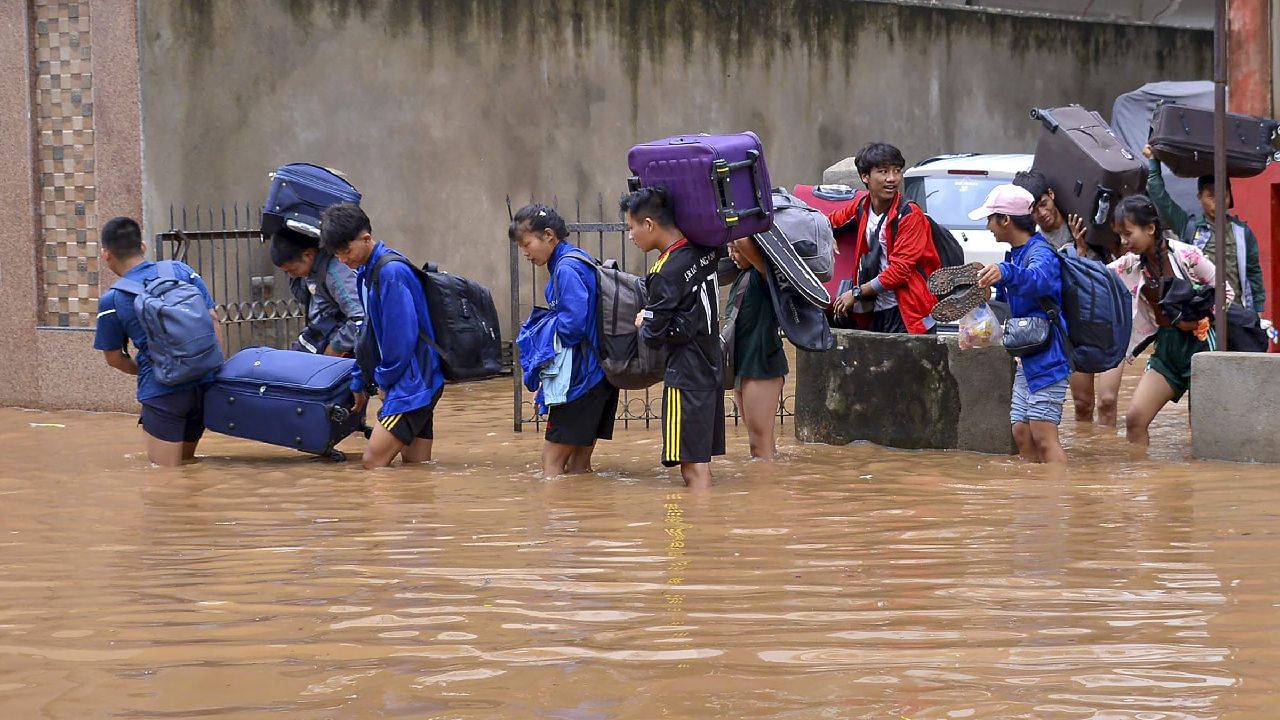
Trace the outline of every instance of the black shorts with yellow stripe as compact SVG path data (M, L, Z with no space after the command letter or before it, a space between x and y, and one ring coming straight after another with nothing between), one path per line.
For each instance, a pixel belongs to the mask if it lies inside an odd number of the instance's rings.
M443 388L434 397L429 405L401 413L379 416L378 422L395 437L397 441L406 446L411 445L416 438L433 439L433 418L435 408L442 394Z
M725 454L724 392L720 389L706 390L692 390L669 387L663 387L663 442L662 465L671 467L685 463L709 463L712 457Z

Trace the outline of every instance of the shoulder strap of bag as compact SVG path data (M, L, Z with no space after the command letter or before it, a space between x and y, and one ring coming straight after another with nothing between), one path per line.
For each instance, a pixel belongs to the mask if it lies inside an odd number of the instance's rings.
M420 271L406 258L394 252L387 252L370 268L369 281L370 286L376 295L378 291L378 276L382 267L391 262L401 262L409 266L416 276ZM442 358L444 354L439 345L428 335L419 328L419 339ZM374 333L372 321L368 320L369 332ZM432 263L427 267L435 267Z

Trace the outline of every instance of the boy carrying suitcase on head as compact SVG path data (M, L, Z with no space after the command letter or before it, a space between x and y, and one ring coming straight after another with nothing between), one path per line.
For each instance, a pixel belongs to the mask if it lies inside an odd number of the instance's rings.
M146 448L150 462L163 466L173 466L192 461L203 430L203 396L221 359L222 336L212 297L201 277L190 267L179 261L154 262L147 259L140 226L132 218L118 217L110 219L101 229L101 258L122 281L101 296L93 347L103 352L106 364L122 372L137 376L137 398L143 407L139 421L147 435ZM138 311L144 303L182 303L191 322L169 323L167 331L179 337L160 332L154 339L148 336L149 317L144 306L142 317ZM170 361L164 344L200 349L196 365L180 367ZM165 290L165 279L176 281L162 297L153 293ZM199 322L202 310L207 312L210 328ZM126 351L131 341L137 350L133 358ZM163 365L158 368L151 355L156 354Z
M711 483L710 458L725 454L724 401L716 277L717 251L691 244L676 226L672 199L664 188L645 187L625 196L620 203L628 228L629 238L643 251L658 250L662 252L646 278L648 304L636 319L642 341L652 346L670 345L669 360L664 378L663 407L663 464L668 467L679 465L686 485L695 489L708 489Z
M353 374L352 385L358 411L367 403L370 386L374 384L385 393L379 416L363 455L365 469L388 467L398 454L406 464L431 461L434 410L442 393L444 379L439 357L426 341L435 337L424 290L414 268L400 254L373 238L370 220L359 206L341 202L325 210L321 217L322 246L347 266L357 270L357 286L364 305L366 326L381 358L375 368L358 368ZM390 254L399 257L382 259Z
M1214 223L1217 210L1222 207L1229 211L1233 205L1230 182L1228 178L1225 202L1219 204L1215 197L1215 179L1213 175L1200 176L1197 182L1197 197L1201 205L1201 213L1189 212L1175 202L1166 189L1161 164L1148 144L1142 151L1148 162L1147 192L1168 227L1174 230L1184 242L1193 245L1211 260L1215 255ZM1259 313L1265 312L1266 294L1259 256L1259 246L1254 231L1242 220L1228 213L1226 226L1229 234L1225 247L1226 265L1219 269L1226 273L1227 282L1231 287L1241 289L1235 299L1237 304Z
M289 275L291 291L306 312L306 324L292 345L293 350L341 357L353 354L364 311L357 289L356 273L331 254L320 248L317 240L288 229L281 229L272 238L270 252L273 264Z

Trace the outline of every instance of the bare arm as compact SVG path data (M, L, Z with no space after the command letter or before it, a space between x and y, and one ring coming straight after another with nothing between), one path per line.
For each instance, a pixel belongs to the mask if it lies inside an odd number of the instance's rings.
M138 371L138 367L136 361L125 353L122 349L103 350L104 359L109 366L126 374L131 375L137 375Z

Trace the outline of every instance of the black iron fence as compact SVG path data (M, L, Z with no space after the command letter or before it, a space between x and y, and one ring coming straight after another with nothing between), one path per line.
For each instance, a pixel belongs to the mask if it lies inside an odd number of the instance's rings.
M581 199L576 200L571 214L554 197L551 204L568 221L571 242L600 259L615 259L622 270L643 277L657 257L656 252L644 253L627 240L626 224L617 220L616 202L607 206L603 195L599 194L584 204ZM534 307L545 304L544 288L548 280L547 270L525 262L517 246L510 242L510 325L513 335ZM617 418L625 429L634 426L650 428L661 420L662 387L656 386L642 391L622 391ZM534 401L526 396L520 371L513 372L513 422L515 431L520 432L525 424L531 424L540 431L547 418L538 412ZM784 388L778 411L779 422L785 424L786 419L794 415L794 388L789 382ZM738 423L741 419L733 392L726 393L726 419ZM509 195L507 201L509 211L514 211ZM722 309L726 298L721 298Z
M260 211L248 205L216 208L197 206L193 209L169 207L170 230L155 234L156 259L177 259L193 267L203 278L216 304L215 309L224 329L225 351L228 356L246 347L259 345L288 348L305 323L305 310L291 294L288 276L271 263L268 247L258 229Z

